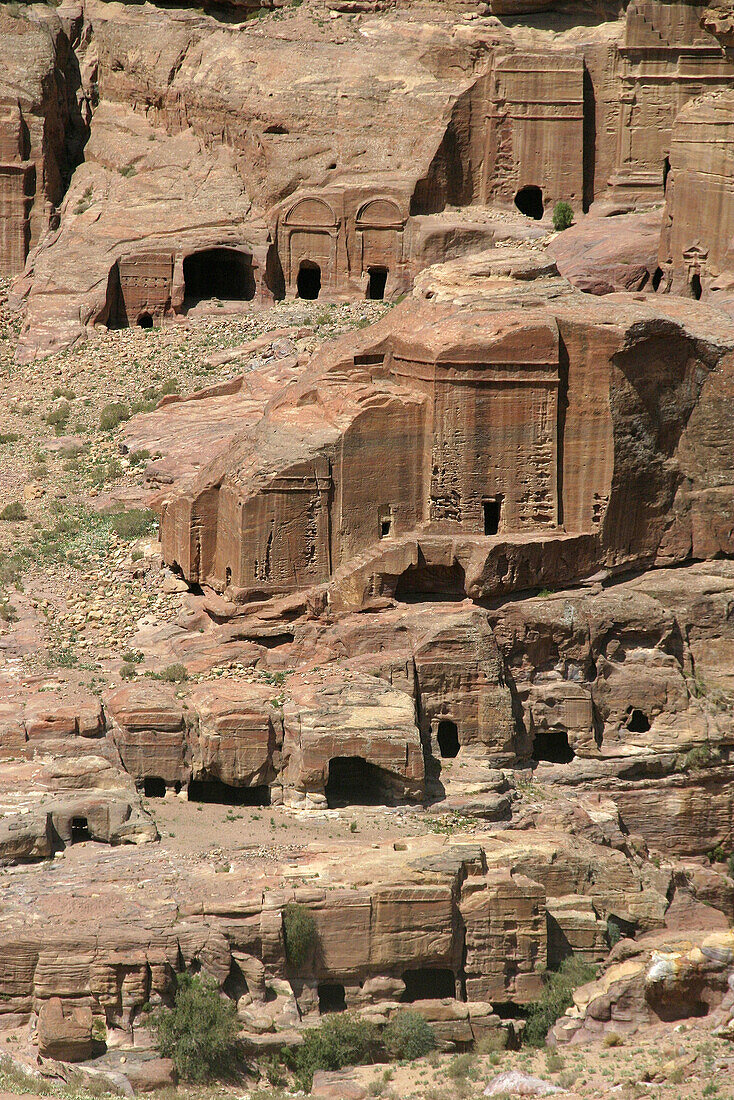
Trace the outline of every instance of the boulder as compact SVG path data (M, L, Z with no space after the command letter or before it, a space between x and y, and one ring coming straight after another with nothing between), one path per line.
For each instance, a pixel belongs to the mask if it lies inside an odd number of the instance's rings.
M93 1048L92 1030L93 1018L91 1009L87 1006L64 1003L58 996L42 1003L38 1017L38 1049L41 1056L61 1061L76 1062L83 1061L91 1056Z

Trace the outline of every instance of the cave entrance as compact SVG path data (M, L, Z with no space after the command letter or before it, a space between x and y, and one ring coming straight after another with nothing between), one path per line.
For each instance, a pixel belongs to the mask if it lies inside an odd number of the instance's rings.
M652 287L653 291L657 292L659 288L663 278L663 271L659 266L655 271L652 278Z
M451 565L431 564L427 562L421 550L418 550L418 563L410 566L399 576L395 591L395 599L405 602L417 602L429 600L461 600L465 598L465 571L459 562L455 561Z
M359 756L334 757L329 761L328 772L328 779L325 792L329 808L347 805L380 805L386 802L386 791L385 776L381 769Z
M146 798L164 798L166 793L166 784L164 778L151 776L144 778L143 787L144 794Z
M575 754L569 743L567 731L549 730L536 733L533 745L533 758L537 761L542 761L554 763L569 763L575 758Z
M702 295L702 287L700 274L695 272L692 276L689 284L691 297L696 300L700 300Z
M89 827L87 817L78 816L71 819L70 828L70 839L72 844L92 840L92 836Z
M457 724L453 721L449 720L441 720L438 725L437 738L440 754L442 758L455 758L458 754L460 747Z
M189 801L226 805L247 806L270 806L270 788L266 785L247 787L238 787L227 784L219 780L191 780L188 787L187 795Z
M667 188L668 183L668 179L670 172L670 161L668 156L665 156L663 164L663 192L665 196Z
M625 726L630 732L637 733L644 733L650 731L650 722L648 716L641 709L630 706L626 712Z
M345 988L343 984L339 983L319 983L318 988L319 1012L322 1015L346 1011Z
M522 214L535 220L541 220L543 216L544 210L542 190L536 186L525 186L516 193L514 201L516 207Z
M368 268L369 278L367 292L367 299L374 300L382 300L384 297L388 274L388 268L377 266Z
M401 1001L410 1003L415 1001L448 998L456 999L456 983L453 971L447 968L423 968L404 971L401 978L405 984L405 990L401 997Z
M497 535L499 528L501 516L502 500L501 496L496 498L486 499L482 503L484 532L485 536Z
M251 301L255 295L255 281L250 257L233 249L216 248L194 253L184 259L183 270L185 288L184 295L188 305L216 298L224 300Z
M318 299L321 289L321 269L319 265L310 261L301 261L297 279L297 296L302 299L307 300L314 300Z
M138 317L137 322L138 327L145 329L153 329L153 319L151 313L145 312Z

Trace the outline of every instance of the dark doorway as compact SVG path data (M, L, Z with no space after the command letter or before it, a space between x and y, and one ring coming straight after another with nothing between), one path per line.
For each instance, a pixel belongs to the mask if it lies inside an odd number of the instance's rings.
M575 754L568 741L568 734L564 731L541 731L535 735L533 747L533 758L537 761L542 761L554 763L569 763L574 759Z
M392 520L389 518L385 518L380 521L380 539L390 537L392 525Z
M660 286L663 276L663 271L659 266L655 271L652 278L652 288L656 293Z
M127 328L129 323L125 306L124 297L122 293L118 263L115 263L109 273L106 297L107 327L111 329Z
M641 709L630 707L627 708L625 726L630 732L639 733L649 732L650 728L650 722L648 717Z
M667 186L670 169L670 162L669 157L666 156L663 163L663 191L665 195Z
M270 792L269 787L265 785L249 787L235 787L218 780L203 781L199 780L191 780L188 787L188 801L194 801L227 805L250 806L270 806Z
M153 329L153 319L150 313L144 312L139 316L137 322L139 328L146 329Z
M318 299L321 288L321 270L318 264L313 263L309 261L303 261L300 266L297 281L297 296L302 299L307 300L314 300Z
M527 186L522 188L517 192L514 202L519 211L526 216L541 221L544 211L543 198L541 189L536 186Z
M449 998L456 998L456 985L453 971L446 968L424 968L404 971L402 978L406 988L400 999L404 1002L412 1002L422 1000Z
M384 804L386 800L384 776L379 768L358 756L332 758L329 763L329 773L326 789L327 804L330 808L346 805L373 805Z
M702 295L702 287L700 275L695 272L691 278L690 287L691 297L696 300L700 300Z
M382 300L384 296L388 273L387 267L371 267L368 269L369 279L367 291L367 298L371 300Z
M214 298L225 300L238 300L251 301L255 294L255 284L250 257L234 250L221 248L194 253L184 260L183 269L185 288L185 298L189 304Z
M223 988L224 993L232 1000L237 1001L242 997L249 993L249 989L247 981L241 968L235 959L231 959L230 971L225 981Z
M143 783L144 795L148 798L161 798L165 797L166 791L166 782L160 777L145 777Z
M450 720L441 720L438 725L437 738L440 754L442 758L455 758L458 754L460 746L458 735L458 729L456 723Z
M417 563L408 567L399 577L395 591L395 598L405 602L416 602L428 600L461 600L465 598L465 571L459 562L454 562L451 566L429 564L419 549Z
M501 515L502 498L496 498L483 501L482 504L483 514L484 534L488 536L498 534Z
M92 838L88 824L88 818L79 816L81 817L72 817L70 827L72 844L91 840Z
M321 1015L338 1012L346 1011L345 988L343 984L339 983L320 983L318 986L319 1010Z

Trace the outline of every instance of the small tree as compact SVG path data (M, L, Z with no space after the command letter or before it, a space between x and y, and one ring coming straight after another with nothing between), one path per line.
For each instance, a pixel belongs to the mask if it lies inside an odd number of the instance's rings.
M305 906L295 903L289 903L283 909L283 925L286 955L289 964L293 970L298 971L305 965L317 943L318 937L315 920L311 912Z
M351 1012L343 1012L326 1017L319 1027L306 1031L302 1045L286 1053L286 1059L294 1070L299 1086L310 1092L314 1073L318 1070L338 1070L347 1066L371 1063L379 1045L377 1025Z
M228 1075L237 1056L239 1027L236 1005L222 996L215 982L211 979L180 975L178 979L173 1009L161 1009L152 1017L160 1054L171 1058L181 1078L185 1080L198 1083Z
M555 206L552 215L553 228L558 232L563 231L572 226L574 215L573 210L569 203L562 201L558 201Z
M548 971L544 976L544 988L540 998L529 1006L527 1022L523 1035L524 1042L531 1046L543 1046L548 1032L555 1022L573 1003L573 993L577 988L594 980L598 969L579 957L571 955L562 961L558 971Z
M13 522L25 520L27 516L26 510L21 502L16 501L8 504L4 507L0 513L0 519Z
M382 1036L383 1044L388 1054L395 1060L413 1060L430 1052L435 1046L435 1034L429 1022L418 1012L409 1009L397 1013L385 1027Z

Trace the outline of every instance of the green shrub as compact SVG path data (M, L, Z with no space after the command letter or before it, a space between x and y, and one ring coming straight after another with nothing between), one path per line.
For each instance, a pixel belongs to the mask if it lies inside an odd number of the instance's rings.
M120 676L122 680L129 681L135 678L136 674L136 669L134 664L128 663L124 663L120 669Z
M153 532L156 518L152 511L145 509L130 509L130 510L114 513L110 517L110 525L113 531L120 537L126 540L133 540Z
M544 976L544 988L540 998L529 1006L527 1021L524 1033L524 1041L531 1046L542 1046L550 1029L556 1021L573 1003L573 993L575 989L593 980L596 976L596 967L573 955L563 960L558 971L548 971Z
M614 947L619 942L622 937L622 931L618 922L611 916L607 921L607 940L610 948Z
M141 663L144 659L144 655L142 651L127 648L121 655L123 662L131 664Z
M16 442L20 437L18 433L12 432L8 432L4 433L0 433L0 444L6 444Z
M435 1033L426 1019L418 1012L410 1009L398 1012L383 1030L382 1037L383 1044L388 1054L395 1060L411 1060L422 1057L435 1047Z
M147 449L142 449L131 452L129 455L129 462L131 466L137 466L150 459L151 455Z
M67 402L62 402L47 413L45 418L48 425L55 427L62 428L68 423L70 415L70 407Z
M707 741L691 749L684 757L684 766L686 770L700 770L719 762L718 754L713 750Z
M99 425L101 430L108 431L114 430L121 422L129 420L131 415L128 405L123 402L112 402L103 407L100 413Z
M238 1037L239 1025L235 1003L224 998L213 980L181 974L178 978L173 1009L162 1009L153 1016L153 1025L161 1055L172 1059L182 1079L197 1083L228 1075L238 1054Z
M306 1091L310 1091L314 1073L318 1070L338 1070L347 1066L368 1064L374 1061L374 1056L379 1046L378 1030L375 1024L349 1012L344 1012L327 1016L319 1027L306 1032L302 1046L288 1052L287 1058L295 1074L299 1086Z
M310 911L305 906L295 903L289 903L283 909L283 926L286 955L289 964L293 970L298 971L305 965L317 944L318 937L315 919Z
M573 210L569 203L564 201L560 201L555 204L552 215L552 221L554 229L558 232L566 230L572 225L574 216Z
M71 645L48 649L46 656L46 664L48 668L73 668L79 662L79 656L73 649Z
M447 1073L449 1077L458 1082L469 1078L476 1079L476 1056L471 1053L458 1054L452 1059L447 1068Z
M18 614L12 604L0 593L0 620L9 623L15 622L18 618Z
M188 673L185 665L178 663L166 667L159 673L152 673L153 678L166 682L173 683L185 682L188 678Z
M28 516L22 502L16 501L8 504L0 511L0 520L10 521L12 522L25 520Z

